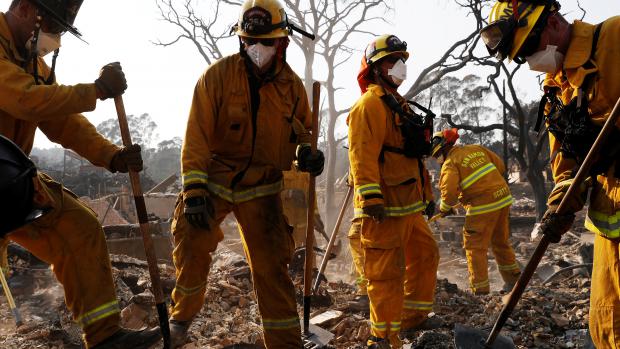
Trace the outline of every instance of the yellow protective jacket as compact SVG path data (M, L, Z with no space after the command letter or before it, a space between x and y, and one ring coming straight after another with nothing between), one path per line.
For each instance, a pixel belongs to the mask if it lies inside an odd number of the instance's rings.
M590 116L594 123L601 126L607 119L620 94L620 16L615 16L605 21L602 26L591 66L587 64L590 60L596 26L580 21L575 21L572 27L571 39L564 63L564 69L556 75L547 75L544 85L545 89L558 88L557 95L566 106L572 99L577 97L578 90L582 85L588 74L595 74L591 84L583 93L588 99ZM620 196L615 189L610 191L608 177L613 177L613 165L608 176L598 176L599 187L606 188L611 194L597 195L590 203L586 225L589 230L604 236L612 238L620 238ZM551 164L556 185L572 178L578 167L573 159L565 158L560 151L561 144L549 133L550 147L553 160ZM551 198L549 204L560 204Z
M460 201L467 210L467 216L476 215L495 211L512 204L513 200L508 186L503 176L506 170L504 163L495 153L480 145L464 145L462 146L454 146L449 152L441 168L440 181L441 200L440 211L448 212Z
M389 151L382 151L384 146L402 148L404 144L403 137L399 128L401 121L399 115L392 112L389 108L381 99L384 94L383 88L372 83L367 90L351 109L347 121L349 128L349 146L350 172L355 190L355 217L367 217L363 213L362 208L374 204L384 204L387 217L398 217L420 212L425 209L427 203L433 199L430 184L430 179L422 161ZM409 108L402 100L403 107Z
M276 67L277 74L271 79L263 83L259 90L260 100L256 121L252 120L252 107L246 62L240 54L233 54L218 61L210 66L199 79L195 88L182 151L182 175L184 188L199 186L207 186L210 192L230 202L236 203L250 200L257 197L278 194L282 189L282 172L290 169L298 143L308 143L312 120L307 97L302 81L286 63Z
M109 168L112 158L119 148L108 141L97 132L95 127L80 113L94 110L96 103L96 89L94 83L65 86L56 84L48 85L36 85L32 73L32 61L26 62L17 48L5 19L5 15L0 12L0 133L13 141L28 155L32 149L36 129L39 128L50 140L74 151L98 166ZM44 81L49 75L51 71L42 58L38 58L38 71Z

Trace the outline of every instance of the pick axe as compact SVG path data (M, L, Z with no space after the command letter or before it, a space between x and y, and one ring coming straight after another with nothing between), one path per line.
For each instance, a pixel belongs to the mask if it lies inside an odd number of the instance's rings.
M170 349L170 334L168 314L162 288L155 250L152 238L149 229L147 211L140 181L139 173L134 171L129 171L129 175L133 193L141 233L146 254L150 277L158 315L160 327L164 343L163 349ZM114 100L119 122L123 144L126 147L132 145L131 136L128 126L126 113L122 96L116 96Z
M498 348L514 348L512 341L505 337L498 335L516 306L542 258L544 255L551 241L545 234L544 234L537 247L514 287L507 302L501 311L488 338L484 340L485 333L479 330L467 328L457 324L455 327L455 342L457 349ZM590 174L590 170L601 152L603 147L616 126L617 121L620 116L620 100L619 98L611 113L579 169L574 179L556 210L559 215L568 213L567 205L569 200L576 195L580 195L578 189Z

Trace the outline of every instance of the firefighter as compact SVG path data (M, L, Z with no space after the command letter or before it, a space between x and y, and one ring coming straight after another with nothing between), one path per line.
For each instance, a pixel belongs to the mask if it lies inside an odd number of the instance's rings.
M102 166L113 172L125 172L143 169L139 146L120 148L102 137L91 123L80 113L94 110L98 99L112 98L123 93L127 85L120 64L114 63L104 66L95 82L69 86L56 84L54 75L55 57L50 70L42 57L52 52L57 56L62 33L68 32L78 37L80 33L73 25L82 0L13 0L6 14L0 13L0 51L3 58L0 62L0 133L15 143L26 155L31 151L36 130L43 132L50 140L74 151L98 166ZM40 259L50 264L55 275L64 288L66 304L84 333L84 340L88 348L146 348L160 339L160 332L158 328L140 332L119 328L120 310L115 291L104 233L94 213L59 183L42 173L35 173L31 179L34 202L45 209L45 215L27 225L20 219L9 224L3 220L3 229L8 239L24 247ZM3 200L11 200L3 195Z
M294 287L287 270L294 248L292 229L285 221L280 194L283 188L283 171L289 171L294 158L298 170L317 176L323 171L324 159L322 152L313 154L310 149L311 114L304 84L285 61L290 28L282 5L276 0L248 0L242 5L239 20L235 28L240 41L240 52L223 58L209 67L198 81L195 90L182 151L182 174L183 190L177 203L172 224L175 245L174 261L177 272L176 286L172 294L174 304L171 317L172 346L179 346L186 341L188 327L203 305L212 253L223 238L219 225L229 212L233 212L239 224L245 251L251 268L254 287L262 320L266 348L300 348L302 344Z
M569 203L569 213L564 215L555 214L555 210L565 194L575 174L620 95L620 52L617 47L620 40L620 17L612 17L595 26L578 20L570 23L559 13L560 7L558 1L499 1L492 7L488 25L481 30L481 35L490 53L500 59L508 58L520 64L527 62L531 70L547 73L543 85L545 94L542 100L544 115L539 115L540 121L544 118L549 131L551 162L555 185L548 199L548 208L541 223L541 231L554 242L560 241L561 236L571 227L575 213L583 208L588 189L585 185L580 188L582 195L576 195ZM620 348L620 226L617 221L620 214L620 167L618 149L618 135L613 135L591 172L591 188L586 223L586 228L596 234L594 245L594 262L591 287L589 325L594 344L598 348Z
M459 201L467 210L463 232L463 243L467 259L470 278L470 288L475 295L482 295L490 293L487 252L490 245L498 265L498 269L505 283L503 290L507 292L511 290L520 275L520 270L515 258L515 254L509 241L509 217L510 207L513 202L509 187L504 178L505 164L495 153L480 145L454 145L459 137L457 129L448 129L434 133L432 141L432 156L436 158L441 165L440 180L441 201L439 207L439 215L443 217L450 215Z
M358 79L363 95L351 109L347 122L349 126L349 156L355 194L354 205L355 219L361 219L360 240L363 251L363 272L368 283L367 290L370 302L371 337L366 341L369 348L399 348L403 345L398 336L401 329L406 336L417 330L435 328L442 324L438 317L429 317L433 304L439 255L437 245L422 214L431 198L425 195L423 156L430 154L430 130L416 126L423 123L396 90L406 77L406 60L409 56L405 43L393 35L384 35L375 39L366 49Z
M363 250L360 240L361 224L361 218L354 218L348 233L350 251L352 258L355 275L356 291L355 297L347 303L350 310L360 312L369 312L369 300L367 290L368 281L364 276L363 267L364 269ZM429 198L433 198L431 177L425 167L425 195ZM436 207L435 201L430 200L426 206L424 213L428 218L433 217ZM350 178L348 182L353 182Z

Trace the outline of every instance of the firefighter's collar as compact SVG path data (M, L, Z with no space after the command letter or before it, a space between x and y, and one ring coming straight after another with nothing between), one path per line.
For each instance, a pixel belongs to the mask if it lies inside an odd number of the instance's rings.
M379 85L372 83L368 85L367 91L370 92L379 97L381 97L385 95L385 92L383 88Z
M17 49L15 45L13 37L9 27L7 23L5 13L0 12L0 45L4 50L6 52L11 55L11 59L19 61L24 63L24 59Z
M582 21L576 20L572 26L571 38L568 50L567 51L564 63L564 69L575 69L580 67L587 63L591 55L592 43L596 26Z

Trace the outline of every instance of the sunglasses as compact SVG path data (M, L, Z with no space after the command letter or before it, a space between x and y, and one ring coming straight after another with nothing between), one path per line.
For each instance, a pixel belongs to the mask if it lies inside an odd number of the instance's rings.
M272 46L275 44L276 40L275 38L261 38L243 37L243 42L248 45L254 45L259 43L265 46Z

